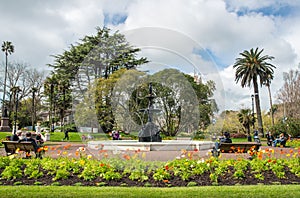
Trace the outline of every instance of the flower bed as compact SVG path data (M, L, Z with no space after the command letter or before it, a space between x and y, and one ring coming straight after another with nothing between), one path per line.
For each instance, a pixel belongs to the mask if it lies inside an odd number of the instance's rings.
M194 159L192 154L187 153L186 157L167 162L149 162L139 158L138 152L132 155L125 154L120 158L104 158L100 160L95 159L90 155L84 155L85 148L78 149L78 158L73 158L67 157L67 153L63 156L56 159L49 157L42 159L24 159L16 155L8 157L0 157L0 173L1 177L0 182L1 185L67 185L90 186L153 186L157 187L188 186L224 185L275 184L300 184L300 160L299 155L300 149L290 149L289 153L284 154L286 158L274 158L274 150L270 149L260 151L254 154L252 160L240 158L222 160L218 158L210 157L206 159Z

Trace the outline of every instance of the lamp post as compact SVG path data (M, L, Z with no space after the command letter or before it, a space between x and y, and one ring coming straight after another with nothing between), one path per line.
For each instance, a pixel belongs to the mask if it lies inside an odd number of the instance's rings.
M54 87L54 83L51 83L50 86L50 109L49 114L50 132L52 132L53 119L52 119L53 117L53 113L52 115L53 111L53 95Z
M251 97L252 103L252 120L253 118L252 123L254 129L255 118L254 115L254 96L252 93Z
M37 88L33 87L32 90L32 130L35 131L35 126L34 128L36 115L35 110L35 94L37 90Z
M18 110L19 94L20 90L21 91L19 87L13 87L13 91L15 96L15 108L14 123L14 134L16 134L17 128L17 122L18 116L17 118Z

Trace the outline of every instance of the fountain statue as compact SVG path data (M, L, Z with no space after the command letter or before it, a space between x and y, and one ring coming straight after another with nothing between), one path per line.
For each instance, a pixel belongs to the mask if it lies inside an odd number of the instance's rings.
M138 135L139 141L140 142L162 142L162 139L160 135L160 131L158 126L152 122L153 114L153 113L162 111L158 109L154 109L153 104L153 100L157 97L153 94L152 87L152 83L149 83L149 94L145 97L148 98L148 106L146 109L142 109L139 111L144 112L146 112L148 116L148 118L147 123L143 125L142 129L140 130Z

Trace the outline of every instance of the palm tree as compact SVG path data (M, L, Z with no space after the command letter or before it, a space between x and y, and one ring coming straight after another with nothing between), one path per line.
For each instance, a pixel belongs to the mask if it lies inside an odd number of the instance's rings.
M243 126L248 135L248 141L251 142L250 126L253 125L254 121L252 114L250 109L241 109L239 113L238 114L238 119L239 121Z
M274 115L273 108L272 99L270 86L271 84L271 80L273 80L273 75L271 74L267 74L264 79L264 80L263 84L267 87L269 96L270 109L271 123L273 127L274 125Z
M265 81L267 75L273 76L275 66L266 61L274 59L274 57L266 55L262 55L263 49L259 51L258 47L254 50L253 48L249 51L246 50L240 54L242 57L236 59L236 61L233 66L233 68L236 68L235 79L236 83L241 82L241 87L250 87L253 85L255 101L256 111L257 112L258 130L262 136L264 136L262 118L261 114L260 101L259 95L258 80L259 80L261 87Z
M5 54L6 58L5 73L4 82L3 97L2 104L2 116L4 117L8 115L5 115L6 110L5 109L5 103L6 87L7 74L8 60L8 55L14 52L14 47L10 41L4 41L2 45L2 50Z

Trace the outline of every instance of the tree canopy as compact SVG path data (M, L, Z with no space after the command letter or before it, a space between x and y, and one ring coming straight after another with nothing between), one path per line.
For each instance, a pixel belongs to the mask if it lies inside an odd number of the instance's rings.
M273 79L274 70L275 66L268 62L275 58L267 55L262 55L263 49L259 50L257 47L254 51L253 47L250 51L246 50L239 55L242 57L237 58L233 66L236 70L235 75L235 79L236 83L240 82L242 87L249 87L253 86L256 108L257 117L258 125L258 129L262 136L264 136L262 119L261 112L260 103L259 90L258 85L262 85L267 82L270 83L271 79Z

